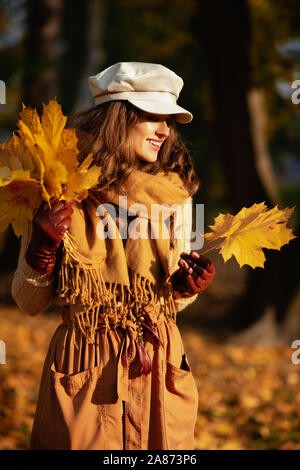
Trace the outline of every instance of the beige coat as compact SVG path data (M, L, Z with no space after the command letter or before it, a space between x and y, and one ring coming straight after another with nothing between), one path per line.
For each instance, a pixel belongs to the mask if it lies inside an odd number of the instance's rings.
M71 324L67 311L62 312L63 321L57 328L51 341L43 369L38 400L31 438L31 449L129 450L150 449L194 449L194 429L197 417L198 401L198 393L178 328L175 322L164 318L157 319L155 312L151 313L152 322L157 323L157 331L162 344L158 345L154 340L152 335L145 335L145 348L152 360L152 372L146 376L138 374L139 363L136 348L136 325L128 321L125 329L119 326L105 333L101 325L97 331L95 344L88 344L80 330ZM23 236L17 269L14 275L12 286L12 295L21 310L30 315L35 315L45 310L55 301L56 295L54 275L41 275L28 266L25 260L25 252L31 236L31 225ZM190 246L183 240L176 240L169 261L172 273L178 268L177 264L181 251L188 251ZM175 300L176 310L180 311L195 300L196 296L190 298ZM74 337L78 348L74 347Z

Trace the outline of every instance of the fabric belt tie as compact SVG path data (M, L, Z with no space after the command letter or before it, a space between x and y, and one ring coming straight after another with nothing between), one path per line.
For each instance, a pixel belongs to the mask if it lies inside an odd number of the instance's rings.
M120 321L110 323L110 328L116 328L120 327L126 330L121 345L117 368L117 394L120 399L128 401L128 392L129 366L138 352L139 363L138 375L147 375L151 372L152 368L151 360L144 347L144 339L149 338L154 344L155 348L162 346L163 348L163 343L159 337L158 332L158 324L167 321L164 315L157 316L154 304L143 305L139 315L135 322L127 318L125 323ZM67 306L62 312L63 323L69 325L74 325L73 321L70 317L70 311ZM107 331L107 325L100 321L96 327L99 329ZM89 326L87 322L84 326Z

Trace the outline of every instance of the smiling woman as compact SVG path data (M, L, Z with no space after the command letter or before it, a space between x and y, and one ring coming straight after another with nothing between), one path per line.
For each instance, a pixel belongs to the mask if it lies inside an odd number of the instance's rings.
M150 174L155 174L162 170L167 171L176 171L185 180L185 184L190 194L194 194L198 189L199 181L194 169L192 159L184 144L175 124L177 119L177 115L161 114L156 114L144 111L125 99L105 102L85 111L69 117L69 125L77 129L80 151L79 160L83 160L92 151L94 163L101 167L101 173L98 184L94 189L101 192L103 200L109 199L109 190L116 190L122 192L125 196L128 186L127 181L133 170L140 169ZM165 104L161 103L160 112L164 110Z
M90 189L88 197L80 203L53 200L50 208L44 204L38 210L23 236L18 266L13 279L12 294L21 310L35 316L56 301L63 320L53 336L44 365L31 440L31 449L125 450L156 449L194 449L194 429L197 417L198 393L176 322L176 314L196 299L198 293L207 288L214 276L214 269L209 260L189 250L189 230L183 230L185 238L166 239L159 235L168 225L170 217L163 209L175 205L184 211L185 204L189 204L199 185L191 157L181 140L174 122L188 123L193 117L176 103L184 81L173 72L162 65L132 62L115 64L88 80L96 106L72 118L79 137L80 159L92 152L93 164L102 167L97 185ZM120 221L111 217L109 221L117 236L112 238L100 237L98 233L104 233L104 222L97 213L100 204L107 202L120 207L120 195L126 195L128 207L146 205L148 215L154 205L160 209L163 217L144 216L148 233L155 236L144 239L119 236ZM183 227L191 228L191 220L182 221Z
M158 157L158 153L162 145L170 134L170 127L172 120L171 116L167 115L158 115L143 113L142 114L139 120L132 129L129 135L129 139L132 139L132 143L133 149L137 157L148 162L155 162Z

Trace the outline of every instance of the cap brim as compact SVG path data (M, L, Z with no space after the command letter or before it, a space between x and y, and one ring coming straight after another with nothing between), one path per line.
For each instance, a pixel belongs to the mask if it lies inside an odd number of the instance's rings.
M149 113L165 115L172 115L177 122L185 124L191 122L194 116L189 112L176 104L165 102L149 100L142 100L130 99L126 99L137 108Z

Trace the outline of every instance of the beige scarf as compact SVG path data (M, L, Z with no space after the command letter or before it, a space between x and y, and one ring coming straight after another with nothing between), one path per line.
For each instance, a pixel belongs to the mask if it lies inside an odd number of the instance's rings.
M63 257L59 273L58 290L58 298L61 303L68 304L72 319L76 321L89 342L94 342L95 331L100 320L107 329L120 323L124 328L127 320L135 320L142 307L148 305L159 305L159 313L175 320L176 314L172 293L169 268L170 246L169 230L166 225L174 215L174 211L167 208L177 203L181 209L189 196L182 180L177 173L173 172L152 175L139 171L133 171L128 180L126 197L110 192L107 197L114 206L107 207L91 195L80 204L75 204L70 228L64 240ZM126 238L127 224L123 225L126 209L135 211L138 217L128 225L134 230ZM118 225L112 211L113 207L118 208L120 217ZM132 233L142 233L142 237L133 239ZM104 232L109 233L109 237L104 238ZM125 247L123 243L122 234L126 240Z

